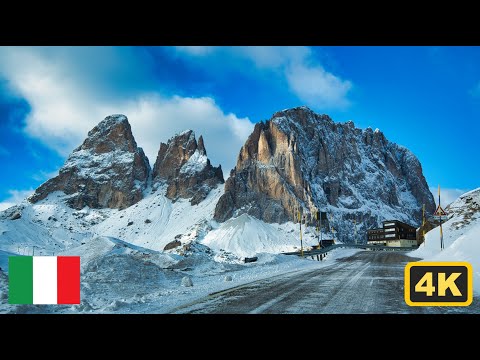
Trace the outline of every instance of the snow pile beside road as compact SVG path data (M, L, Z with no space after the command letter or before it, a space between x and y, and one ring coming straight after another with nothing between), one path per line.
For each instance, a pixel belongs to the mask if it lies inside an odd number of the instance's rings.
M242 257L248 257L253 256L258 253L273 253L298 251L300 248L299 229L299 225L291 223L279 224L269 224L250 216L242 213L239 217L230 219L223 223L217 228L209 232L202 241L203 244L215 250L219 251L224 250L235 254ZM318 241L311 227L303 230L303 245L305 248L310 246L317 245Z
M425 242L416 250L411 253L411 256L421 258L427 261L467 261L472 265L474 272L474 291L480 293L480 188L474 190L464 194L446 208L446 212L453 216L448 221L443 224L443 234L445 249L441 252L440 245L440 227L435 228L427 233Z

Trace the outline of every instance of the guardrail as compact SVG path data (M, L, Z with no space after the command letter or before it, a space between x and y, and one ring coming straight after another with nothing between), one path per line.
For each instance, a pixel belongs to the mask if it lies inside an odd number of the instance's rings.
M410 251L414 250L418 248L418 246L412 247L395 247L379 245L357 244L345 244L335 244L324 248L305 251L303 251L303 256L310 256L321 255L325 254L334 249L339 248L357 248L373 250L396 251ZM295 252L286 252L280 254L289 255L294 255L301 256L301 251Z

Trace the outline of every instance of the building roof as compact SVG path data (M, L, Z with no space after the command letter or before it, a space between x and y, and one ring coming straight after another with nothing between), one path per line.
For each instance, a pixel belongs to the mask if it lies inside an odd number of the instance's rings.
M400 224L406 227L412 228L413 229L417 229L414 226L407 224L399 220L386 220L381 223L383 224L391 222Z
M418 241L415 239L408 239L402 238L398 239L394 238L383 238L381 239L367 239L367 242L380 242L397 241L401 240L414 241Z

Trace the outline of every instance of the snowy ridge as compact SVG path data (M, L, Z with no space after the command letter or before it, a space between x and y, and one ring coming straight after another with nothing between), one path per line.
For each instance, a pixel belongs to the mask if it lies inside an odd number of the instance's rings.
M116 174L112 169L112 164L123 164L125 169L133 168L131 165L134 161L135 154L130 152L120 151L115 151L101 154L97 154L90 150L80 150L72 153L67 160L62 170L67 171L72 169L76 170L78 175L83 178L90 178L98 182L107 182Z
M222 186L217 186L201 204L193 206L185 199L180 199L174 203L165 196L165 187L153 192L136 204L124 210L108 209L93 209L86 207L81 210L72 209L66 205L64 200L69 197L60 192L52 193L45 199L35 204L31 204L26 201L19 205L1 213L0 222L0 249L16 253L32 255L34 246L37 255L51 255L77 246L99 236L104 236L127 240L132 244L159 251L168 243L178 238L191 240L196 238L211 218L216 202L222 191ZM17 210L21 212L22 218L15 220L10 220L10 216Z
M180 171L181 174L194 174L203 170L207 165L207 156L203 154L199 154L201 153L197 149L194 153L181 168Z

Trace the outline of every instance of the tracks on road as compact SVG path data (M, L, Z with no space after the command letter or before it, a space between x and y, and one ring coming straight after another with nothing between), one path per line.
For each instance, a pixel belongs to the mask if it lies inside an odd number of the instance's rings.
M210 295L191 304L175 309L174 313L229 313L252 314L265 313L286 314L319 313L472 313L480 313L480 300L476 297L470 307L410 307L404 302L403 271L407 262L417 260L398 252L361 251L351 256L340 259L332 265L313 270L295 272L257 281Z

